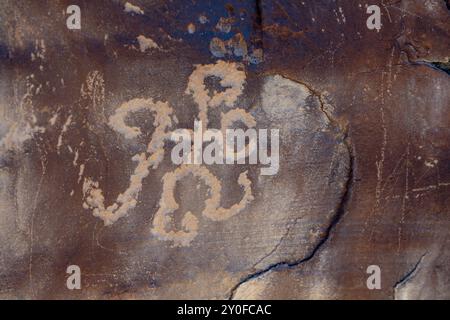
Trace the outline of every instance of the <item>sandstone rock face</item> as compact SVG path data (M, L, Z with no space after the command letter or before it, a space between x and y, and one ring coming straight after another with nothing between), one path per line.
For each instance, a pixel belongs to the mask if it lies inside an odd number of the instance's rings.
M380 299L450 299L450 249L450 84L448 71L450 47L450 13L446 0L408 1L215 1L79 1L82 29L68 29L67 1L38 2L4 0L0 5L0 295L4 299ZM279 166L267 175L268 164L175 164L171 156L175 143L169 137L179 129L195 130L194 120L202 120L201 129L251 128L279 131ZM81 273L81 290L67 289L67 267L77 265ZM366 24L370 4L381 8L381 30L370 30ZM367 288L368 266L379 266L382 287L371 290ZM273 154L276 143L268 138Z

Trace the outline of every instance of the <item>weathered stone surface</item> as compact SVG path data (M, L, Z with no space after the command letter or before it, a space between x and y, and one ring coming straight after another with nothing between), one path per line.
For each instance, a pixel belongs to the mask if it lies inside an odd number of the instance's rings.
M235 292L235 298L368 298L448 298L449 271L447 265L449 185L448 145L450 117L449 110L449 75L433 67L432 62L448 62L449 44L449 13L442 1L411 1L380 5L385 11L383 26L379 34L354 25L364 26L364 9L349 2L326 5L319 2L296 5L286 2L262 2L262 6L267 30L263 38L266 59L277 71L308 83L322 91L329 92L337 120L348 124L349 136L354 156L353 181L344 213L325 245L320 248L312 259L289 266L281 265L242 284ZM381 290L367 290L365 269L371 264L379 265L383 274ZM286 12L303 23L297 28L292 20L284 19ZM280 43L288 40L285 50L280 52ZM292 36L294 31L299 35L298 39ZM288 63L293 60L298 62L294 65ZM411 270L416 270L406 279Z
M366 4L349 1L194 1L134 1L132 8L123 1L80 1L82 30L67 30L65 9L70 4L60 0L44 5L29 1L4 1L0 6L0 149L0 298L168 298L237 299L448 298L450 277L448 245L450 184L450 84L448 76L450 13L444 0L373 2L383 8L381 32L366 29ZM261 175L262 165L189 165L192 169L173 164L170 157L174 142L165 141L163 146L148 144L178 128L194 129L194 119L208 119L208 128L219 128L230 109L241 117L230 126L239 127L254 120L256 129L280 129L280 167L276 175ZM82 275L82 290L66 289L66 267L78 264ZM367 290L367 266L379 265L382 271L382 290ZM178 182L173 181L187 171L192 172ZM220 208L208 205L218 199ZM180 208L171 210L174 200ZM203 71L207 76L196 82Z

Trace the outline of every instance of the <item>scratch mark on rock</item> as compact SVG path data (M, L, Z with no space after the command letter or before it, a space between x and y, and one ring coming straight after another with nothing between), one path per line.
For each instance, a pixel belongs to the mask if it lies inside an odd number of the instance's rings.
M32 209L30 222L29 239L29 278L29 284L31 295L34 296L33 275L32 270L33 272L33 253L34 231L34 220L40 194L43 182L46 172L46 158L41 156L41 166L42 172L39 181L38 185L33 201L33 205ZM39 150L41 151L40 147L38 146Z

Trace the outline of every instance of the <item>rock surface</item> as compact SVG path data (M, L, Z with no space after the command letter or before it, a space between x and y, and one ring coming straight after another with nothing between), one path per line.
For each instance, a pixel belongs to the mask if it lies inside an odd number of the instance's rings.
M445 0L383 1L241 1L81 1L81 30L69 30L66 26L68 1L37 2L5 0L0 5L0 298L95 299L411 299L450 298L450 237L450 84L448 70L450 47L450 11ZM208 128L241 127L279 130L279 168L275 175L262 175L263 164L177 166L170 159L174 144L164 137L177 129L194 129L194 119L201 119ZM376 4L383 10L381 31L367 29L367 6ZM82 290L68 290L66 268L72 264L81 267ZM381 290L368 290L366 268L376 264L381 270Z

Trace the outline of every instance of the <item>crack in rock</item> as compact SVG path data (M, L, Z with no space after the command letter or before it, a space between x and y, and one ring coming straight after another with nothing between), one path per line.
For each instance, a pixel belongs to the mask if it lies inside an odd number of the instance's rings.
M420 267L424 259L427 254L427 252L420 257L420 258L410 271L409 271L399 280L395 283L394 288L394 300L397 300L402 299L398 296L402 294L407 296L407 292L403 293L401 291L405 288L409 281L413 279L416 275L420 269Z
M440 70L445 72L450 75L450 61L446 62L432 62L431 64L436 68Z
M305 263L314 258L316 254L323 246L327 242L331 235L331 233L344 215L347 210L352 191L354 174L354 155L352 147L348 137L348 130L343 131L343 137L342 141L348 150L350 160L348 169L348 173L345 185L344 193L335 211L335 213L322 238L314 248L310 252L307 256L299 260L292 262L283 261L275 263L261 270L246 276L231 289L229 296L229 300L233 300L240 287L245 283L263 276L273 271L288 269L298 266ZM325 113L330 122L335 124L337 123L322 107L321 111ZM276 246L277 248L280 244L280 241ZM280 240L281 242L284 237Z
M432 62L428 61L412 61L410 62L414 65L423 65L434 69L440 71L444 72L450 75L450 60L448 61L436 61Z

